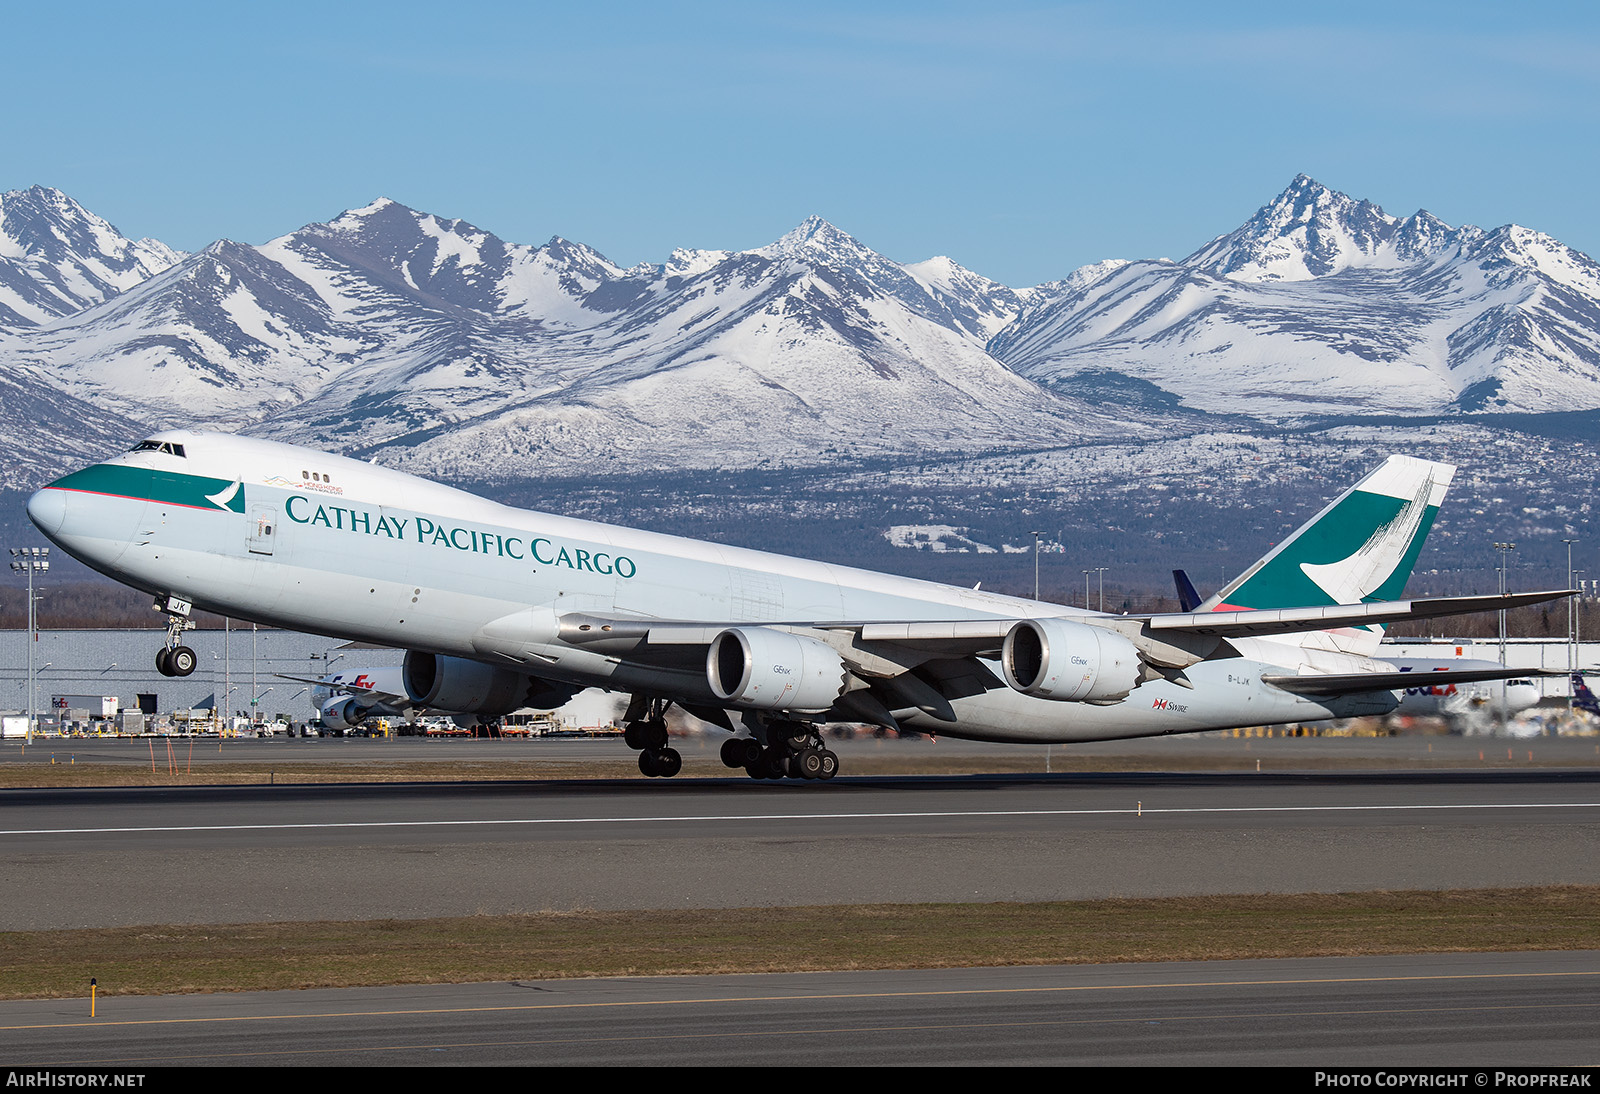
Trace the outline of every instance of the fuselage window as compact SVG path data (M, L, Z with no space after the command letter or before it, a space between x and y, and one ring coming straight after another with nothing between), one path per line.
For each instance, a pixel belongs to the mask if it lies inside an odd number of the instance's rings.
M302 470L302 476L303 480L309 480L310 474L308 471Z

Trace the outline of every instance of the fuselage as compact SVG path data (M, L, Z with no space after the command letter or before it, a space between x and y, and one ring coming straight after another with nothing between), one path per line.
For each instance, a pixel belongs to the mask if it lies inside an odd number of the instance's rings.
M64 550L119 581L158 596L180 595L200 608L260 623L521 668L546 680L715 704L702 663L640 665L620 656L559 641L560 620L579 616L737 624L807 624L822 621L925 621L1089 616L1079 609L509 507L465 492L368 463L277 443L190 431L171 431L132 451L68 476L35 494L27 506L32 520ZM1189 688L1160 679L1138 685L1120 702L1103 705L1037 699L1002 686L952 700L954 724L913 710L900 717L906 726L946 735L1010 741L1093 740L1388 712L1399 700L1389 692L1324 700L1291 694L1261 682L1262 672L1300 672L1307 652L1288 642L1237 638L1238 656L1203 662L1188 670ZM1317 671L1362 671L1371 660L1319 651Z

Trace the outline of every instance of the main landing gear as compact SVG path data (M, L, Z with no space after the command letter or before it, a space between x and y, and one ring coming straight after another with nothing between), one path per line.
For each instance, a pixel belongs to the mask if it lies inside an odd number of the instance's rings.
M721 761L729 768L744 768L750 777L758 779L778 779L789 777L810 780L830 780L837 774L839 767L838 755L824 747L817 728L807 723L791 721L777 721L766 724L768 744L764 747L754 738L736 737L724 741L721 750Z
M177 597L168 597L155 603L156 609L165 612L169 617L165 646L156 654L156 666L159 673L167 677L187 677L195 671L198 660L194 651L181 643L183 632L194 628L195 624L189 617L191 606L189 602Z
M672 777L681 770L682 760L680 753L669 746L665 713L670 704L668 700L648 699L636 696L625 716L624 740L628 747L639 751L638 765L642 774L649 777Z

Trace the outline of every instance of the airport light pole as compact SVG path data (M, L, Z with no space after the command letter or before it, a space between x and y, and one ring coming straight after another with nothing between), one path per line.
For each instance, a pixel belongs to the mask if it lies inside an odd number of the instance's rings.
M27 601L28 654L28 719L25 740L31 743L34 730L36 713L36 658L37 624L34 574L48 572L49 566L48 558L49 548L30 547L26 548L10 548L13 559L10 566L14 572L26 572L28 578Z
M261 723L258 721L260 708L259 705L264 696L276 689L269 687L258 694L253 695L251 702L251 731L255 732Z
M1503 598L1507 593L1506 569L1509 552L1516 548L1516 544L1496 542L1492 545L1499 554L1499 593ZM1506 664L1507 624L1507 611L1502 607L1498 612L1499 630L1499 659L1502 666Z
M1575 670L1577 665L1577 652L1575 640L1575 630L1576 609L1575 598L1567 596L1569 662L1568 669L1569 674ZM1572 545L1576 540L1572 538L1564 538L1567 549L1567 589L1573 588Z
M1574 612L1573 640L1574 650L1574 672L1578 671L1579 665L1578 659L1581 655L1581 619L1582 597L1572 598L1577 601ZM1576 580L1585 570L1580 569L1572 571L1572 579Z
M1096 568L1098 576L1098 610L1103 613L1104 611L1104 589L1103 576L1108 567L1102 566Z
M1089 568L1082 571L1085 581L1085 599L1084 606L1086 611L1089 610L1090 602L1090 574L1095 572Z
M1043 533L1039 530L1034 530L1032 533L1034 540L1035 572L1035 580L1034 599L1038 602L1040 595L1040 538Z

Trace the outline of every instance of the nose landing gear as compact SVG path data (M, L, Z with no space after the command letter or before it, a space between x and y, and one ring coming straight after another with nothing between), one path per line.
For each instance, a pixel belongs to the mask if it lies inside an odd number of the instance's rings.
M188 616L192 608L191 603L176 596L156 601L155 608L169 616L165 646L156 654L156 665L158 672L167 677L187 677L195 671L198 661L195 651L181 643L183 631L194 628L195 624Z

